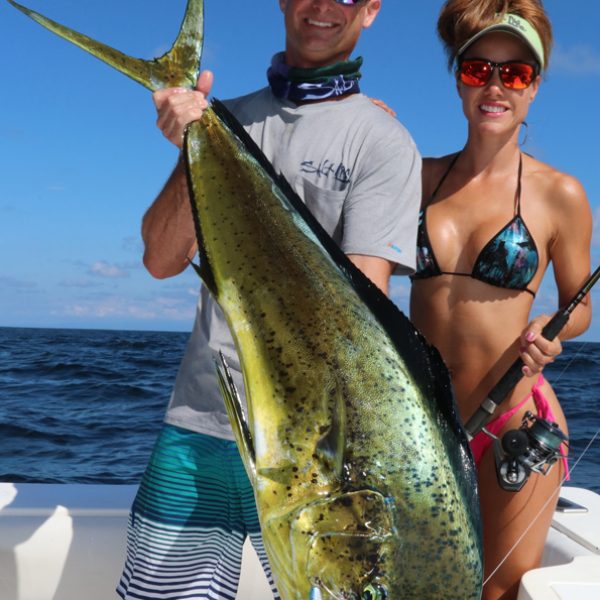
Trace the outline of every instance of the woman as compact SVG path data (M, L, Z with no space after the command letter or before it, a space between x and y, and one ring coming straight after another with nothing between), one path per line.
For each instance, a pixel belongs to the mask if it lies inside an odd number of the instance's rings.
M552 261L561 306L573 296L589 274L592 219L585 193L578 181L520 151L519 134L538 91L552 43L551 26L539 0L449 0L443 5L437 28L456 73L457 87L469 128L465 147L453 155L424 161L422 217L419 230L418 269L412 285L411 316L416 325L441 352L451 372L462 419L466 422L519 353L525 364L524 377L498 409L490 426L498 436L519 427L526 410L556 422L567 433L565 418L552 388L539 371L561 351L560 340L547 341L539 334L550 317L541 315L530 321L530 309L547 267ZM478 467L483 521L486 577L493 575L484 588L484 599L516 598L521 574L539 565L561 480L566 474L566 461L559 461L547 476L533 474L519 493L503 491L497 482L491 439L482 432L472 444ZM563 340L580 335L590 324L591 306L588 296L576 310L558 337ZM511 551L514 545L531 525L523 540Z

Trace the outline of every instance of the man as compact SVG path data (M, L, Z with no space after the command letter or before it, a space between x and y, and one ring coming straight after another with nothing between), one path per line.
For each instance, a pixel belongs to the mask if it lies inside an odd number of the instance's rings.
M348 60L363 30L372 24L381 8L381 0L278 0L285 19L286 51L274 57L269 72L269 87L226 103L275 167L288 181L350 259L386 293L391 273L409 274L414 268L417 218L420 201L420 157L410 136L398 122L358 92L359 62ZM238 584L242 545L249 534L268 576L272 580L262 544L253 493L242 466L217 383L213 357L221 350L226 356L239 391L244 391L239 362L224 318L206 289L202 286L196 321L177 378L164 424L131 512L126 566L117 592L124 598L234 598ZM181 161L143 219L142 233L145 244L144 264L151 274L162 279L182 272L197 249L184 168ZM166 89L154 93L159 128L171 142L181 148L186 124L201 118L212 83L212 73L202 72L196 90Z

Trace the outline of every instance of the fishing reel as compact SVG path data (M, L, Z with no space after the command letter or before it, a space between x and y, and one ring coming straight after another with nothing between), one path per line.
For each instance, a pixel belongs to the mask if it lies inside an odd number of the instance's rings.
M505 433L501 439L492 435L495 441L493 445L497 476L499 485L506 491L518 492L524 486L532 472L544 475L548 474L552 467L561 457L560 449L562 444L568 444L568 438L560 429L558 424L534 416L531 412L527 411L524 416L520 428L511 430Z

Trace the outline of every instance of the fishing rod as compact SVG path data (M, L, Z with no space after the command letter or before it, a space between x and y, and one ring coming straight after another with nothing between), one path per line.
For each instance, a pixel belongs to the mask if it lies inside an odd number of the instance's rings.
M522 369L524 364L519 356L495 385L474 414L467 422L465 428L469 442L480 430L494 439L494 450L498 480L502 488L509 491L519 491L526 482L531 471L546 474L560 456L561 445L567 443L568 439L556 424L545 419L537 418L528 411L525 415L520 429L511 430L500 439L485 429L485 425L493 415L499 404L505 400L509 393L524 376ZM565 326L571 314L600 278L600 265L565 307L557 311L543 329L541 335L548 340L554 339Z
M475 413L468 421L465 427L469 441L482 429L488 420L494 413L499 404L504 400L509 393L523 377L522 369L524 365L522 359L518 358L495 385ZM571 314L600 278L600 265L572 299L566 307L557 311L550 321L546 324L541 333L544 338L548 340L554 339L566 324Z

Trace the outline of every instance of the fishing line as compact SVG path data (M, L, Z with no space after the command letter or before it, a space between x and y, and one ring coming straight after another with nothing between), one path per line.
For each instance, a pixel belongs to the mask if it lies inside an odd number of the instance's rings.
M551 493L549 497L515 543L509 550L505 556L483 583L482 587L486 585L502 566L522 541L546 508L560 490L566 479L566 474L560 482L556 489ZM584 456L600 434L600 429L598 429L586 447L577 459L570 470L571 474L573 473Z
M574 361L578 358L586 342L581 342L578 348L567 364L563 369L553 381L553 383L558 383L563 376L566 372L572 365Z

